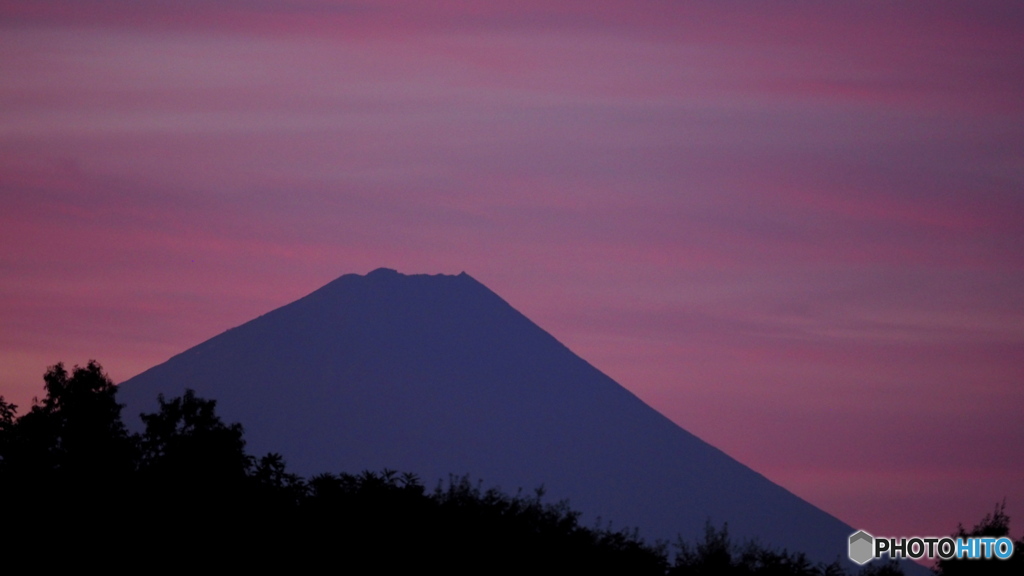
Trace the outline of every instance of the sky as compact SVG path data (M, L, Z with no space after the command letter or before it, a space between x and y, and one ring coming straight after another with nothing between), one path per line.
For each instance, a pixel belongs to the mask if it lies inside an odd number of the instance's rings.
M27 411L48 365L96 360L119 382L209 338L311 292L340 275L388 267L407 273L469 273L577 353L681 426L840 519L876 535L943 535L976 523L1004 497L1015 537L1024 533L1024 39L1024 4L1017 1L772 2L645 0L533 1L125 0L0 1L0 394Z

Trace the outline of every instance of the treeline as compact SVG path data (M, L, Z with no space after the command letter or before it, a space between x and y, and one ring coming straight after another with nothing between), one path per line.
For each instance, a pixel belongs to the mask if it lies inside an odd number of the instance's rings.
M704 541L692 546L681 542L671 555L666 544L647 544L633 532L586 527L579 523L579 514L563 503L545 503L542 491L511 496L460 477L429 491L414 474L390 471L319 475L306 479L288 472L281 456L272 453L257 459L246 453L242 426L222 422L215 412L215 401L198 398L191 391L176 399L160 398L157 413L141 415L145 431L133 435L124 425L114 386L95 361L68 373L60 363L45 372L45 397L22 416L0 396L0 541L7 555L31 568L92 566L111 571L278 569L366 573L416 573L432 570L464 574L511 573L564 573L688 575L721 574L800 576L844 574L838 563L815 566L801 554L730 543L726 530L709 527ZM895 567L876 563L865 574L896 574Z

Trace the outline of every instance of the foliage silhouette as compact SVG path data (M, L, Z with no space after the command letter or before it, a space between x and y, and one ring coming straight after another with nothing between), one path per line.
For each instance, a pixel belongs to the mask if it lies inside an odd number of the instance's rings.
M5 458L9 450L4 443L8 441L12 436L16 420L17 405L7 403L2 395L0 395L0 474L3 474L3 468L6 460Z
M269 453L257 459L246 453L242 425L224 423L216 414L216 401L199 398L190 389L180 398L159 398L159 411L141 416L145 431L132 435L124 427L114 385L94 360L68 374L61 363L50 367L44 376L46 396L22 416L0 396L0 493L19 496L6 499L4 545L57 566L93 565L115 571L191 569L198 565L211 570L336 570L353 572L540 573L650 574L654 575L839 576L846 573L838 563L812 565L803 554L771 550L753 543L734 545L726 529L707 525L703 541L692 545L681 541L671 564L664 543L647 544L633 531L583 527L568 502L545 503L543 488L512 496L466 477L456 477L428 492L415 474L391 470L319 474L307 480L288 472L283 456ZM1011 562L940 562L940 576L984 573L1021 573L1019 552ZM1009 520L1000 506L969 532L960 526L958 536L1009 534ZM876 563L859 572L863 576L885 576L902 573L897 565ZM118 542L116 554L106 544L114 534Z
M17 520L6 525L13 527L3 538L5 547L26 557L41 553L52 559L54 550L46 550L44 535L53 534L55 527L67 535L112 532L116 530L121 517L119 510L123 487L131 483L137 455L135 440L121 422L121 406L115 402L116 388L94 360L84 367L75 366L70 375L61 363L51 366L44 375L46 397L41 401L35 400L27 413L16 419L13 405L5 403L0 407L0 491L4 496L4 517ZM98 549L79 538L66 538L61 547L62 553L85 561L100 554Z
M215 413L216 401L198 398L190 388L183 397L166 400L161 394L158 398L160 408L158 413L140 415L146 427L140 442L142 451L140 464L144 472L152 473L179 483L207 482L232 484L246 478L253 464L253 459L246 454L242 426L237 423L225 425Z
M17 405L7 403L2 395L0 395L0 432L13 424L17 410Z
M903 574L902 569L897 561L892 560L886 561L875 561L861 569L857 576L899 576Z
M4 511L19 519L19 529L5 535L5 545L29 555L48 558L51 564L104 566L114 570L146 568L189 569L200 564L210 569L321 569L328 565L356 571L421 571L431 568L459 574L508 570L547 573L581 569L603 573L664 574L664 553L627 534L585 529L577 524L578 515L564 503L544 504L541 490L530 498L507 496L495 489L485 491L463 479L453 479L447 488L428 493L415 474L387 470L354 474L321 474L307 481L288 472L282 456L270 453L256 460L246 453L241 424L225 424L217 415L215 402L197 397L190 389L181 398L159 398L159 411L141 415L145 431L132 435L126 431L115 396L117 390L95 361L69 375L59 363L44 375L46 396L20 419L14 406L0 400L0 485L6 494L26 495ZM117 554L87 535L117 535ZM45 536L56 528L69 537L56 541Z
M941 560L936 564L934 571L938 576L1009 575L1017 575L1024 574L1024 537L1014 541L1014 554L1008 560L959 560L955 559ZM994 511L986 516L969 531L960 523L957 530L952 536L956 538L964 538L981 536L1000 537L1010 537L1010 518L1005 512L1005 500L995 506Z
M729 537L727 523L719 530L709 522L705 526L704 540L693 545L681 540L677 544L678 552L673 565L667 573L671 576L704 576L708 575L743 576L834 576L845 574L838 560L830 564L812 564L803 553L791 553L785 550L777 551L765 548L754 542L748 542L741 545L734 545Z
M0 419L5 433L0 455L9 475L29 474L38 480L63 476L94 489L96 484L115 480L118 475L129 472L134 456L134 443L120 419L121 406L114 400L116 388L96 361L91 361L84 367L75 366L70 376L61 363L51 366L44 375L46 395L42 402L36 401L28 413L14 420L15 407L5 403L0 407Z

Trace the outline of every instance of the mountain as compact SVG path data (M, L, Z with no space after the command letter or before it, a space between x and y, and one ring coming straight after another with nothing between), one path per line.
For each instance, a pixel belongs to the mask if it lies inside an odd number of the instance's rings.
M549 501L567 498L588 522L612 522L612 528L637 527L644 538L674 540L677 534L691 541L701 537L707 520L719 526L726 521L734 539L753 537L765 544L806 552L811 559L829 562L846 556L846 541L854 529L775 484L667 419L582 359L469 275L407 275L381 268L364 276L345 275L303 298L214 337L121 384L118 398L127 404L126 417L157 410L157 393L173 398L191 387L202 397L215 399L222 419L243 423L250 453L280 452L292 471L305 475L328 472L392 469L416 472L427 486L463 473L510 493L544 486Z

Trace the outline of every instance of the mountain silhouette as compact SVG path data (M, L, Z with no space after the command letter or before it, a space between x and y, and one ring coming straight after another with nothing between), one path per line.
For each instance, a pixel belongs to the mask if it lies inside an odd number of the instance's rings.
M469 275L406 275L380 268L364 276L347 274L305 297L216 336L121 384L118 398L127 404L126 417L157 410L157 395L178 396L191 387L199 396L216 400L218 412L226 422L242 422L250 453L279 452L292 470L304 475L327 472L393 469L417 473L428 486L454 475L468 474L511 493L544 485L549 500L568 499L587 524L601 519L615 528L638 527L643 538L675 541L677 534L692 542L703 535L706 522L727 526L734 539L756 538L761 544L805 552L811 560L829 562L846 557L846 541L854 529L791 493L675 424L579 357Z

